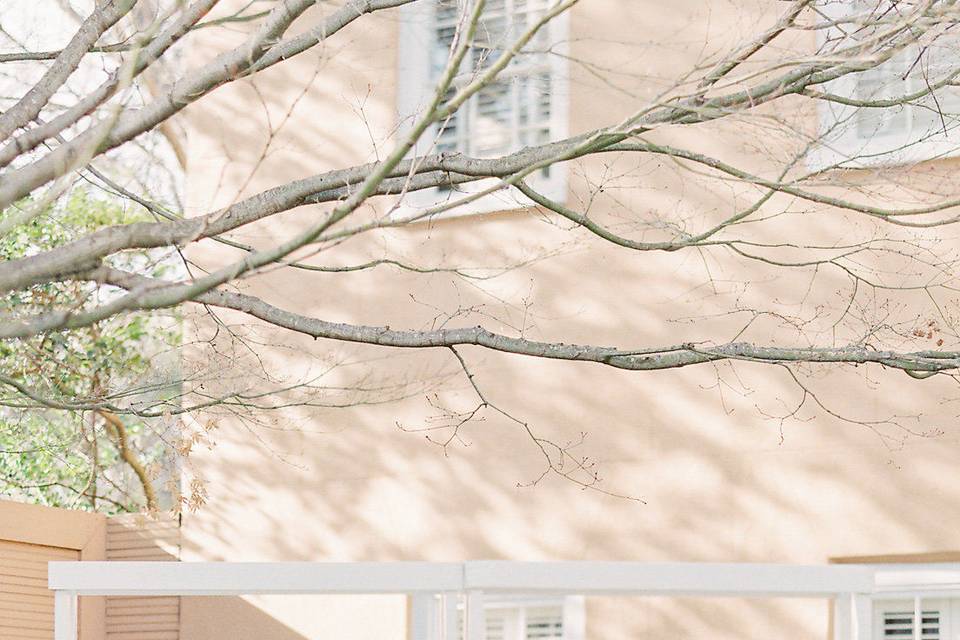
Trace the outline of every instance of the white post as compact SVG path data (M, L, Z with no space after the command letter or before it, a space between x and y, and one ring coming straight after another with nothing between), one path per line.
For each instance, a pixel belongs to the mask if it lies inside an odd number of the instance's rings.
M854 631L853 640L872 640L872 601L870 596L866 594L854 594L853 599L853 607Z
M853 599L852 594L842 594L835 597L833 601L834 608L833 613L833 633L832 640L853 640L852 619Z
M458 617L458 610L459 594L455 592L448 592L441 595L442 604L441 609L442 618L441 625L441 640L460 640L460 627Z
M70 591L56 590L54 596L54 640L78 640L77 613L77 608L78 598L76 592Z
M465 612L465 640L486 640L486 625L482 591L474 590L466 593Z
M434 620L435 616L435 595L428 593L412 593L411 598L410 617L408 623L408 640L436 640Z

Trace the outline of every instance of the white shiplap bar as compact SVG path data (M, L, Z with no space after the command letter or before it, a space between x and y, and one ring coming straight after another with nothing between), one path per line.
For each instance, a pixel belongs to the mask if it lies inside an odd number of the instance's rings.
M55 592L55 640L76 640L77 597L91 595L146 596L191 595L307 594L411 594L410 637L414 640L453 639L457 634L457 599L464 595L467 640L484 640L482 597L484 593L646 595L754 597L830 597L835 603L834 638L852 640L872 640L872 600L887 599L896 593L910 591L917 603L931 591L960 597L960 564L896 565L793 565L737 563L539 562L473 561L462 563L399 562L391 563L240 563L146 562L50 562L48 586Z

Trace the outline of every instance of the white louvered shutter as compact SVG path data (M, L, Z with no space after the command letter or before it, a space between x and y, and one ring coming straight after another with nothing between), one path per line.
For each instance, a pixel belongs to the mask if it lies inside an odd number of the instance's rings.
M885 640L912 640L914 636L914 610L908 607L884 609L881 619L880 639ZM920 640L940 640L946 637L942 634L943 614L940 608L931 608L923 607Z
M486 640L563 640L563 606L504 606L498 605L485 608L485 618ZM459 616L460 637L464 638L462 612Z
M435 126L417 145L416 154L461 153L472 157L487 158L503 156L528 146L540 145L567 136L567 106L566 15L562 14L546 23L496 78L465 101L455 113ZM399 110L411 121L429 102L452 53L458 29L462 26L472 5L465 0L434 0L410 7L401 30L401 84L399 90ZM449 98L484 72L526 31L543 17L557 0L486 0L472 44L445 98ZM541 169L525 178L529 185L551 198L563 200L566 194L565 170L561 165ZM411 194L409 200L414 206L431 206L452 196L449 188ZM518 192L475 204L470 210L492 210L516 207ZM455 187L457 192L471 193L490 187L495 181L488 180Z
M525 640L563 640L563 611L561 607L533 607L525 609Z
M485 618L486 640L516 640L515 633L510 633L515 630L516 620L516 610L496 609L488 609L485 613Z
M954 86L944 86L935 90L932 95L922 97L901 105L881 108L861 108L854 116L857 137L866 142L884 138L891 139L894 144L920 144L949 137L957 125L960 114L960 93ZM956 69L954 49L957 43L945 42L928 46L922 55L913 46L875 68L855 75L855 97L861 100L897 99L923 90L927 84L934 85Z
M483 88L441 127L439 134L440 151L458 151L478 157L498 156L528 145L545 142L550 137L552 110L552 67L548 51L550 45L552 25L548 23L498 77L497 81ZM475 42L456 80L456 88L471 81L486 69L525 31L544 15L548 5L547 0L488 0L477 28ZM458 23L463 15L463 0L437 0L434 11L431 83L437 81L449 57Z
M908 93L907 74L909 70L909 64L904 53L877 67L855 75L854 97L860 100L869 101L893 99ZM854 116L855 135L862 140L869 141L879 137L898 136L908 131L911 127L911 108L905 104L892 107L880 108L862 108L857 110Z

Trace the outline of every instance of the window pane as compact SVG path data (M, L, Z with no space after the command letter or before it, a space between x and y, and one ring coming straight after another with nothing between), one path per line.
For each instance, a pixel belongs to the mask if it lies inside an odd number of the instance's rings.
M946 32L924 47L915 64L915 69L911 73L912 84L919 90L928 89L932 93L916 101L912 110L913 121L912 126L918 137L949 133L956 125L960 116L960 92L957 87L949 85L939 86L945 82L956 81L952 78L957 71L956 61L960 51L960 44L956 35Z
M439 152L454 152L461 148L460 138L462 132L465 128L468 111L467 109L460 109L454 113L448 118L439 124L438 139L437 144ZM451 88L447 92L443 99L448 100L455 94L455 89Z
M876 101L902 98L911 92L908 77L910 69L903 53L872 69L856 74L856 98L865 101ZM867 139L876 137L903 133L909 130L910 122L909 106L901 105L874 108L864 107L857 111L855 124L858 136Z
M437 124L433 134L438 153L462 153L476 157L494 157L508 154L520 148L549 142L557 133L553 97L556 80L549 50L557 29L545 24L539 32L495 79L484 86L462 104L457 111L445 121ZM552 3L547 0L486 0L471 47L453 79L447 100L479 77L515 43L516 39L540 20ZM424 92L433 91L450 57L459 29L465 27L465 11L475 5L465 0L432 0L432 24L430 28L430 64L429 83ZM549 168L540 170L531 176L536 181L552 177Z
M512 82L496 82L478 91L476 99L476 120L470 133L473 140L473 153L479 156L497 155L507 153L512 145Z

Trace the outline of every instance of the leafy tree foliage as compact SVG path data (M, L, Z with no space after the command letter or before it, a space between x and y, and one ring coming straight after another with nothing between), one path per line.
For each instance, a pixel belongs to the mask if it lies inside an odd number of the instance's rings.
M175 398L176 389L159 378L155 360L175 347L179 335L174 317L135 311L75 330L62 330L0 344L0 370L9 381L7 402L0 412L0 491L44 504L105 511L134 510L146 504L156 509L165 448L162 417L152 419L130 414L119 416L106 406L123 403L123 397L133 389L146 390L154 398ZM31 214L32 219L0 237L0 260L15 259L56 248L102 226L133 223L143 219L143 214L77 190L63 201ZM108 287L81 281L49 282L12 292L0 299L1 312L39 310L61 304L97 304L117 294ZM155 277L170 269L165 252L139 251L119 257L116 265ZM36 204L27 201L4 212L4 217L20 215ZM98 398L104 405L94 407L76 399Z

